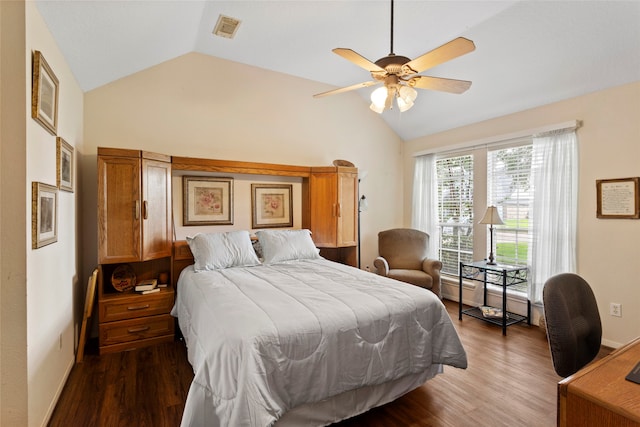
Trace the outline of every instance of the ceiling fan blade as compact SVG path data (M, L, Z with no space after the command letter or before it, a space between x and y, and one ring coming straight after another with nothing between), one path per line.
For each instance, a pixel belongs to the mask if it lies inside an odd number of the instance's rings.
M415 76L409 80L409 85L417 88L441 91L458 94L465 92L471 86L472 82L470 81L459 80L442 78L425 76Z
M352 50L347 48L336 48L332 50L332 51L345 59L366 70L371 72L376 71L381 72L385 72L385 70L369 60Z
M375 81L370 81L356 84L350 86L332 90L326 92L320 93L313 95L314 98L324 97L325 96L337 94L349 91L371 86L381 82Z
M475 50L475 44L471 40L461 37L459 37L415 59L403 65L403 71L407 74L418 73Z

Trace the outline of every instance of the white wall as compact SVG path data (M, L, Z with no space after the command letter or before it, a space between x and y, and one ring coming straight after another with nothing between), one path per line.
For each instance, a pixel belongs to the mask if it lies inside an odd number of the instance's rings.
M0 426L22 426L27 424L27 325L26 321L27 307L25 287L27 270L25 233L28 200L24 188L26 180L25 164L26 154L26 125L29 104L25 94L30 86L24 76L31 67L25 57L25 11L24 2L4 2L0 3Z
M346 94L315 100L311 95L329 89L326 85L195 53L190 53L88 92L85 97L85 148L90 155L83 166L83 178L88 186L95 181L95 155L97 146L141 149L180 156L311 166L328 166L336 159L347 159L369 174L361 184L361 189L369 201L370 208L362 217L362 251L363 265L370 264L377 254L377 231L402 224L402 142L356 93ZM85 227L85 244L89 259L97 259L95 239L96 230L94 222ZM95 195L87 193L84 203L85 212L92 218L95 213ZM186 234L195 231L194 227L187 227L179 233ZM247 211L238 227L245 228ZM222 230L226 227L216 226L212 230Z
M640 81L559 102L406 142L404 157L404 177L405 223L410 223L410 208L414 154L421 151L525 130L575 119L583 120L583 126L578 130L580 166L579 173L578 260L578 273L590 283L597 298L603 325L603 343L616 347L640 335L640 280L637 256L640 245L640 220L617 220L596 218L596 180L601 179L637 177L640 173ZM622 303L622 319L608 315L610 302Z
M49 417L75 360L76 331L82 304L86 279L80 269L81 244L79 234L80 216L77 208L81 193L79 185L74 193L59 191L58 200L58 233L57 242L38 249L31 249L31 183L37 181L56 186L56 138L30 116L31 84L25 94L27 100L26 143L26 182L22 184L27 195L27 222L24 233L27 244L27 279L26 283L27 305L28 421L29 426L41 426ZM27 71L25 78L27 82L31 82L31 51L40 50L59 81L58 120L57 134L75 148L76 158L82 155L83 113L83 94L33 2L26 2L26 49Z
M251 184L283 184L292 186L292 196L293 228L302 228L302 178L294 177L276 176L272 177L259 175L210 173L202 174L208 176L232 178L233 194L233 224L229 225L207 226L183 226L183 176L199 176L195 173L181 171L175 173L172 182L173 200L173 214L176 240L183 240L188 236L193 236L199 232L218 231L227 231L240 229L250 231L253 235L257 230L252 229Z

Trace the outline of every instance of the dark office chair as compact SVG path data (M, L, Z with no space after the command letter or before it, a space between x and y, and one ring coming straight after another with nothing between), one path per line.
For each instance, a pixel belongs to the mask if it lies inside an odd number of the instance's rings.
M570 376L592 361L598 353L601 345L602 330L600 317L595 297L588 283L578 275L571 273L562 273L549 278L546 282L543 289L543 301L547 332L554 368L557 374L563 377Z

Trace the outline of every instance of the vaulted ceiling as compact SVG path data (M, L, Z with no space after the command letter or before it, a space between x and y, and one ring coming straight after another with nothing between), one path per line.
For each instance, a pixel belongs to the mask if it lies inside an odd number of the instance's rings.
M473 81L471 88L462 95L420 90L414 108L401 114L396 107L381 116L403 141L619 85L640 80L640 1L425 1L395 0L394 52L412 59L460 36L474 40L475 51L421 73L427 75ZM132 1L112 0L35 0L38 8L83 90L88 91L110 82L189 52L198 52L339 87L372 80L367 72L331 52L334 47L350 48L372 61L388 55L390 48L390 2L385 0L301 0L275 1L271 0L233 1L149 0ZM212 31L220 14L239 19L241 23L234 39L213 36ZM364 88L356 92L367 100L373 88Z

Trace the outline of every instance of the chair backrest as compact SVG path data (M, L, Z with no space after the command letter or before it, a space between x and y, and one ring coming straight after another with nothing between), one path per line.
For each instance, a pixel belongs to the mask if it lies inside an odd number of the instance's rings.
M85 298L84 314L83 314L85 318L90 318L92 314L95 295L96 284L97 282L98 269L96 268L92 273L88 280L87 288Z
M387 260L390 269L411 269L422 270L422 262L427 256L429 234L419 230L403 228L397 228L379 232L378 237L378 247L379 255Z
M563 377L571 375L593 360L598 354L601 344L602 330L600 317L595 297L588 283L578 275L571 273L562 273L549 278L546 282L543 289L543 304L548 337L554 368L557 374Z
M95 296L96 283L97 283L98 268L95 268L88 280L87 288L85 298L85 303L79 338L78 347L76 354L76 363L79 363L83 361L87 332L88 326L88 320L92 314Z

